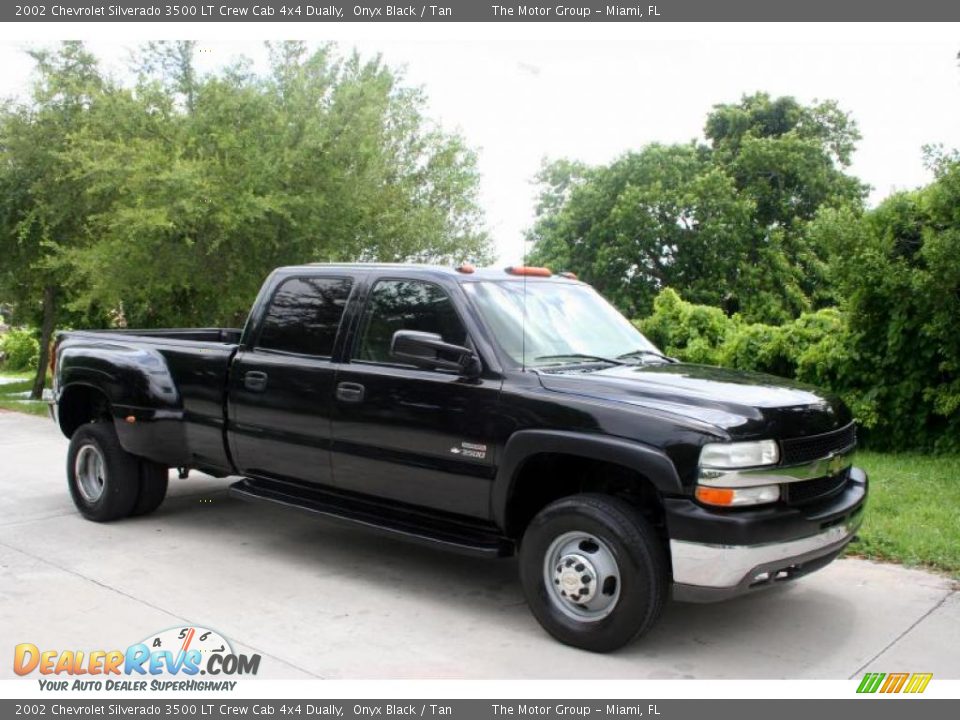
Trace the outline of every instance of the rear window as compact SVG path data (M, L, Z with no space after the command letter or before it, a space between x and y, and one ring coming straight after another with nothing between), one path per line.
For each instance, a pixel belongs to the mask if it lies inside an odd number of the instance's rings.
M330 358L338 329L353 282L348 278L291 278L283 282L275 293L265 316L259 339L258 348Z

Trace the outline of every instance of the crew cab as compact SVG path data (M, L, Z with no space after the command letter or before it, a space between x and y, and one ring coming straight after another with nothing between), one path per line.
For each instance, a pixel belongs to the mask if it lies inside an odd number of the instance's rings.
M522 266L504 270L380 264L320 264L279 268L267 278L242 329L70 331L57 336L52 413L70 442L67 463L68 486L78 510L90 520L109 521L152 512L164 500L171 468L236 478L229 490L235 497L287 506L414 541L438 544L466 554L518 557L521 583L531 610L544 629L564 643L594 651L612 651L651 628L666 600L715 601L789 581L831 562L855 536L862 519L869 480L852 462L857 437L854 420L842 402L808 386L779 378L680 362L664 355L593 289L570 274Z

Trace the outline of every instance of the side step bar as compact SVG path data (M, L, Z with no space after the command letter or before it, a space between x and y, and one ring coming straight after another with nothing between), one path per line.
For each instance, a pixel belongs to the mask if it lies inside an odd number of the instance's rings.
M304 511L316 516L366 527L381 533L422 544L433 545L464 554L486 557L505 557L514 554L514 543L500 535L495 527L455 517L434 516L416 508L406 508L398 504L379 503L361 497L276 481L244 479L230 485L229 494L242 500L267 502Z

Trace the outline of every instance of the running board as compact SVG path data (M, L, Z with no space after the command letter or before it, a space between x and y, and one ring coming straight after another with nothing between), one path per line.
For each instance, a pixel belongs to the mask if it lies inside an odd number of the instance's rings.
M384 534L419 543L433 545L464 554L486 557L505 557L514 553L513 542L499 535L495 527L452 516L440 516L427 513L420 509L401 505L380 503L361 497L276 481L245 479L230 485L229 495L248 501L262 501L300 510L320 517L362 526Z

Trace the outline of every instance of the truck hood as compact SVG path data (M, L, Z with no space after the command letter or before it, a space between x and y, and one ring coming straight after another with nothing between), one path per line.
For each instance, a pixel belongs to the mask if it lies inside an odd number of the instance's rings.
M642 365L626 365L588 371L583 366L539 371L540 382L546 390L588 397L678 415L715 426L735 438L743 439L768 437L783 438L820 434L842 427L852 420L850 412L839 399L810 386L766 374L731 370L710 366L680 363L659 363Z

